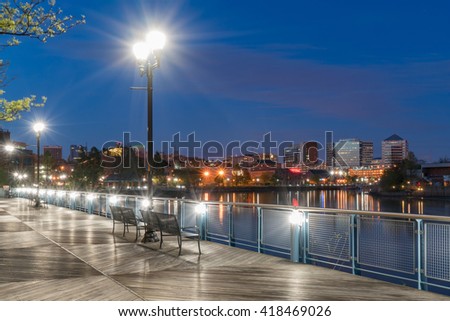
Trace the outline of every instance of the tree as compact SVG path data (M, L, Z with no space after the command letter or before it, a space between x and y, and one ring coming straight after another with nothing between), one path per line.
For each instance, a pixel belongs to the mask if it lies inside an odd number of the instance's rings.
M0 34L2 38L0 41L0 47L4 48L12 46L16 46L20 44L19 38L33 38L45 42L50 38L66 33L70 29L77 25L85 23L85 17L81 15L81 19L76 20L70 15L64 17L62 9L55 8L56 0L34 0L27 2L23 2L19 0L14 0L10 1L6 1L0 4ZM28 111L33 107L42 107L46 101L46 97L42 97L41 101L38 101L34 95L20 99L8 101L7 99L2 97L6 91L0 89L0 121L13 121L19 118L22 112ZM0 59L0 88L4 88L8 82L6 72L9 63Z
M404 173L400 167L394 167L385 171L380 180L380 186L383 191L390 191L394 190L399 189L399 187L405 184L406 178Z
M233 184L237 186L242 185L247 185L249 184L251 180L251 176L247 168L243 167L242 167L238 164L236 164L233 168L232 172L232 176Z
M160 153L161 152L156 152L154 156L153 160L151 160L152 172L152 177L155 182L156 180L156 184L162 184L166 182L166 168L169 166L167 161L163 159Z
M189 167L184 168L176 169L173 171L173 175L181 180L181 184L186 186L189 187L193 186L197 186L200 180L201 174L201 172L199 168Z
M421 167L418 161L413 152L409 152L408 157L404 159L401 163L394 167L385 171L383 175L380 180L380 187L386 191L393 190L397 189L403 185L409 185L408 182L414 181L420 178L418 172Z
M75 167L69 180L73 188L80 189L89 189L93 190L97 187L99 183L99 179L103 173L103 169L100 164L101 164L101 153L96 147L92 147L90 151L89 155L83 157L80 161Z

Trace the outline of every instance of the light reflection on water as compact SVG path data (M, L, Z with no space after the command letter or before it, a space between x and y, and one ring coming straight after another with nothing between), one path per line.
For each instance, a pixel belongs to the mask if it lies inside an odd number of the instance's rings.
M388 197L374 196L367 193L350 190L312 190L308 191L292 191L278 192L274 191L260 192L230 193L204 193L201 200L253 203L259 203L289 205L296 205L304 207L335 208L340 209L373 211L392 212L400 213L450 216L450 200L438 199L426 199L394 197Z

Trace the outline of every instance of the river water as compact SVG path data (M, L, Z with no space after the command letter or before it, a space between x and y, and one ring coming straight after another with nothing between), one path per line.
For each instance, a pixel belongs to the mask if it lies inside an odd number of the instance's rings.
M274 191L235 193L228 192L224 193L215 192L205 193L201 195L202 200L207 201L241 202L289 205L295 205L307 207L332 208L341 209L375 211L414 214L436 215L441 216L450 216L450 200L440 199L436 199L375 196L367 193L354 190L304 190L300 191L288 191L280 192Z

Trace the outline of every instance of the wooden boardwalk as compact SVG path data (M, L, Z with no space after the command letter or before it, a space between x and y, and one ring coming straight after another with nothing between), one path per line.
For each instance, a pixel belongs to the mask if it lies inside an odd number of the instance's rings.
M0 300L55 300L117 301L150 300L297 300L450 300L449 297L323 268L293 263L287 260L204 241L202 245L202 255L198 255L195 241L184 243L183 254L179 257L175 243L165 241L163 250L159 250L157 243L134 243L135 230L131 230L123 239L120 226L112 235L112 222L106 218L67 209L50 206L46 209L35 210L25 199L0 199Z

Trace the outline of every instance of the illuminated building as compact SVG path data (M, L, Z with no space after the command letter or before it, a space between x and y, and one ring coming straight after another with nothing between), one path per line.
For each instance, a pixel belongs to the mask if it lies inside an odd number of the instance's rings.
M408 141L395 134L385 139L382 143L382 159L384 165L390 166L401 163L403 159L408 158Z
M87 155L87 148L81 145L71 145L70 148L70 152L68 161L70 162L68 163L74 163L80 161L83 157Z
M333 158L334 160L334 149L333 136L333 132L331 131L327 131L325 134L325 142L326 154L325 159L327 168L328 167L333 167L334 165Z
M51 156L57 163L61 161L62 159L62 146L44 146L43 151L44 149L44 155L46 154L50 154Z
M342 139L337 142L334 146L335 166L337 167L348 168L366 166L370 165L372 161L373 157L373 142L367 142L351 138L353 139Z

